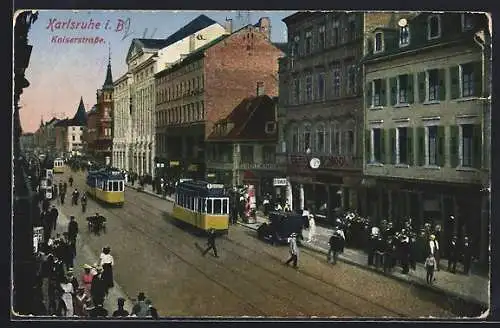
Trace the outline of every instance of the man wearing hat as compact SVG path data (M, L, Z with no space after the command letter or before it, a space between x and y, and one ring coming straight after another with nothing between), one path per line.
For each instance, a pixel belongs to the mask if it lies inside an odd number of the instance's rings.
M118 309L113 312L112 316L115 317L125 317L129 316L129 312L124 309L125 299L120 297L119 299L118 297L117 303Z
M299 251L296 240L296 233L292 233L288 239L289 245L290 257L285 263L285 265L289 265L289 263L293 261L293 264L294 268L297 268L298 257Z
M437 240L436 241L436 236L433 234L430 235L429 245L430 253L434 256L436 263L436 271L439 271L439 264L440 260L439 253L439 244Z
M96 268L98 274L94 276L92 280L91 287L91 294L92 300L95 305L99 304L103 304L105 296L106 289L105 288L105 284L102 278L102 271L103 271L101 267L97 267L99 268Z
M456 268L458 257L458 253L457 236L453 235L450 242L449 247L448 272L456 273Z
M144 292L140 292L137 297L137 301L132 310L132 315L134 315L138 317L147 317L149 308L145 301L146 299Z

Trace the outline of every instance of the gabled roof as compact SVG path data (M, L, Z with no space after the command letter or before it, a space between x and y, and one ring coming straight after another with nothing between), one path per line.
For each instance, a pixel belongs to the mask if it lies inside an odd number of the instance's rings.
M266 133L265 128L266 122L275 122L275 100L266 95L255 97L249 97L242 100L227 117L215 123L232 123L233 125L232 129L226 134L222 135L218 134L215 130L209 135L208 139L213 141L226 140L226 141L239 139L252 140L250 139L259 140L276 138L276 134L270 134Z
M75 115L71 121L72 126L82 126L86 125L86 113L83 101L83 98L81 97L79 105L76 113L75 114Z
M160 49L164 47L165 47L166 41L165 39L133 39L136 41L144 48L149 49Z
M201 14L196 18L167 38L165 47L185 38L209 26L217 23L217 22L203 14Z

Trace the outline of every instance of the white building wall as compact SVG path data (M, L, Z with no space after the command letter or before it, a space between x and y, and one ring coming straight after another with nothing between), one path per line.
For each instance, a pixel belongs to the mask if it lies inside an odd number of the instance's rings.
M66 151L72 155L80 155L82 154L83 140L82 142L83 136L83 131L84 127L82 126L68 126L67 135L67 142L68 148Z

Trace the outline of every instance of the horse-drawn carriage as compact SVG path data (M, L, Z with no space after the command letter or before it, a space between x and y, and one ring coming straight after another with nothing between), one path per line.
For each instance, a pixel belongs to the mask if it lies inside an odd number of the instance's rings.
M305 222L300 214L291 212L282 212L274 211L269 214L270 223L262 223L257 230L258 238L262 240L270 242L272 244L288 244L288 239L292 233L296 233L298 237L298 243L302 238L302 232Z
M88 217L87 216L88 227L88 231L95 234L95 235L99 235L102 230L105 234L106 232L106 218L98 214L96 214L96 215Z

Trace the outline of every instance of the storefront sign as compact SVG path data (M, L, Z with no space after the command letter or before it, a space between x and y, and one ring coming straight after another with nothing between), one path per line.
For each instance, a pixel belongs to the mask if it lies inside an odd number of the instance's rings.
M288 182L287 178L274 178L273 181L273 186L285 186L289 183Z
M278 166L274 163L241 163L240 165L240 169L276 169L277 167Z
M215 178L216 176L216 174L214 173L208 173L207 176L209 178Z
M207 189L220 189L224 188L224 185L222 184L207 184Z
M341 168L347 168L353 166L353 156L322 156L312 157L305 154L289 154L288 157L288 163L289 169L294 170L301 170L309 168L316 169Z

